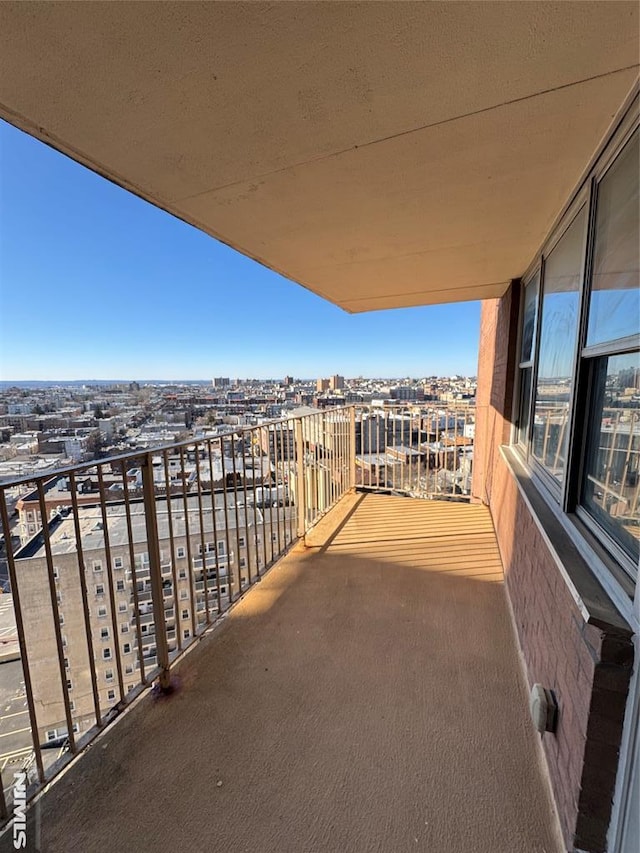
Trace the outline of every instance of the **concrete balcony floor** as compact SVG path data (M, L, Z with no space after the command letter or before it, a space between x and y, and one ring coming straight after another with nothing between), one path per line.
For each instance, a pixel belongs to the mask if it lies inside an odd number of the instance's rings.
M39 810L41 849L52 853L78 851L246 851L250 853L396 853L427 850L436 853L550 853L561 850L554 812L528 712L528 698L505 596L500 559L489 514L484 507L373 495L349 495L329 514L306 541L281 561L177 667L177 690L168 697L145 696L44 795Z

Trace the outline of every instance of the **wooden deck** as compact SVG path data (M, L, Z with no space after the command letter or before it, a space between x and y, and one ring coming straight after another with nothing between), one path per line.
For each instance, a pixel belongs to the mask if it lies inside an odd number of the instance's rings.
M110 850L275 853L399 853L414 851L441 853L551 853L562 850L535 735L528 716L527 695L505 597L500 560L489 514L485 507L372 495L349 495L289 556L282 560L178 666L175 693L164 698L144 697L83 756L43 798L38 817L43 851L66 853Z

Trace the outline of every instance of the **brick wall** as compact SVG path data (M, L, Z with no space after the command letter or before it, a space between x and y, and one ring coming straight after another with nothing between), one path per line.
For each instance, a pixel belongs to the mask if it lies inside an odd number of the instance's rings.
M508 443L515 360L516 298L513 286L503 298L482 303L477 402L476 451L473 491L474 498L490 505L505 571L506 583L530 684L538 682L554 691L559 705L557 732L543 734L542 742L567 850L605 851L632 660L631 635L602 622L592 625L583 616L522 494L515 477L499 451L500 444Z

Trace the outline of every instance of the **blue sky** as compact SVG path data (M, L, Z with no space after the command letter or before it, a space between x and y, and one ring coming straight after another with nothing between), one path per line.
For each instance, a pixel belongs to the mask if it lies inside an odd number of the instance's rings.
M480 305L476 302L350 315L103 179L0 120L0 379L206 379L216 376L272 378L291 374L304 379L333 374L393 377L476 373Z

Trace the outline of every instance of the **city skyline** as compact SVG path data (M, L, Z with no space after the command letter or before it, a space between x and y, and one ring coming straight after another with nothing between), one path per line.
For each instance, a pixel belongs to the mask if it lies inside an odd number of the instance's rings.
M307 378L335 374L366 377L476 375L480 302L471 302L350 315L312 293L114 185L7 124L0 122L0 264L2 323L0 379L6 382L140 379L155 377L169 381L205 381L216 375L275 378L289 374Z

